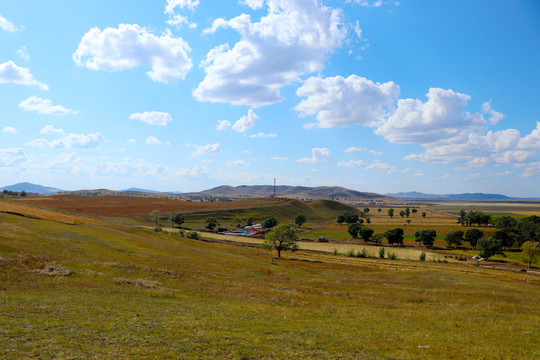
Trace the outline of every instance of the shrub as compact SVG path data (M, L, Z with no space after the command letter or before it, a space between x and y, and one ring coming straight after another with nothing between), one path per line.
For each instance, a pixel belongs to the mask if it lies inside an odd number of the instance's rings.
M185 237L185 233L184 230L179 230L179 234L181 237Z
M187 238L199 240L200 238L199 233L198 233L194 231L191 231L187 233Z
M397 256L395 253L390 253L389 251L388 255L388 259L393 260L397 260L398 257Z
M425 261L426 259L426 253L424 252L422 252L419 257L420 262L421 261Z
M362 258L367 258L368 254L366 249L364 247L362 251L363 252L357 252L357 257Z
M335 248L333 252L334 255L338 255L338 250Z
M355 253L354 250L347 250L345 254L346 256L350 257L354 257Z
M163 232L163 229L160 227L155 227L154 230L156 232Z
M384 258L385 254L385 248L383 247L381 247L379 251L379 256L382 260Z

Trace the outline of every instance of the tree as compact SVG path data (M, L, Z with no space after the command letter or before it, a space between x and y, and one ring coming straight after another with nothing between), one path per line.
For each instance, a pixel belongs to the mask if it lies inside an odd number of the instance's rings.
M485 259L488 259L494 255L499 254L503 254L502 249L502 244L500 240L490 237L483 237L478 241L477 245L480 250L480 256Z
M422 212L422 217L425 218L427 214L426 212Z
M183 215L181 214L176 214L171 217L171 222L177 224L178 228L179 227L184 223L185 219Z
M384 234L378 233L373 235L372 240L373 242L378 243L380 244L384 238L385 237Z
M411 210L413 214L417 213L418 210L415 208L414 208Z
M417 231L415 234L415 241L416 241L425 246L432 246L434 242L436 236L436 232L437 231L429 229L431 230L425 230Z
M453 245L457 246L456 247L461 245L462 244L464 232L460 230L456 231L454 231L447 234L445 239L449 247Z
M387 230L384 234L384 235L387 239L390 245L397 244L403 245L403 229L401 228L394 228L396 229Z
M393 218L394 214L394 210L395 209L392 208L388 209L388 216L391 218Z
M528 242L523 243L522 248L523 248L522 255L524 259L528 262L528 265L529 269L530 269L533 262L539 257L540 257L540 243L536 242L526 241Z
M363 226L361 224L357 223L352 223L348 225L348 232L353 238L357 238L360 230Z
M510 248L512 247L514 243L514 239L507 231L503 230L497 230L493 236L496 239L500 241L504 249L505 248Z
M265 228L272 228L278 225L278 221L276 217L274 216L273 216L266 218L262 223L262 227Z
M26 197L27 195L27 193L23 190L20 194L21 197Z
M470 243L470 245L474 248L476 248L477 243L479 239L481 239L484 235L483 231L482 231L478 229L474 228L466 231L464 235L464 240Z
M358 234L364 241L366 243L370 240L374 232L374 230L368 227L364 226L362 227L361 227L358 233Z
M205 221L206 225L205 228L212 231L218 226L218 222L216 218L212 217L207 217Z
M399 214L401 217L402 218L405 216L406 212L402 210L402 211L399 212Z
M305 223L307 222L307 219L305 215L301 214L297 214L295 217L295 224L299 227L300 227Z
M354 214L348 211L344 211L342 214L345 222L349 224L358 222L359 220L359 218L357 214Z
M410 216L410 208L407 207L405 211L405 214L407 218Z
M369 213L370 209L367 207L365 208L364 209L364 213L367 213L365 214Z
M501 216L493 218L493 225L499 229L509 232L515 231L517 230L517 226L518 224L515 218L511 216Z
M366 223L369 224L371 224L371 220L368 216L366 219Z
M261 244L262 248L267 249L276 249L278 253L278 257L280 257L282 251L290 250L291 251L297 251L298 247L297 243L298 237L295 232L293 224L281 224L283 225L278 225L267 234L266 234L264 242Z
M253 221L252 217L248 217L246 221L246 225L248 226L252 226L253 225Z
M377 211L380 213L382 211L381 207L380 209L379 207Z

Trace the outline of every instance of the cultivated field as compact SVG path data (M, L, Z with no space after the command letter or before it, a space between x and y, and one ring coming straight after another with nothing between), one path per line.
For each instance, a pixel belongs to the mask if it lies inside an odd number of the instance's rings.
M540 318L540 277L534 274L503 271L453 262L347 258L342 254L353 246L368 247L345 238L343 243L301 242L302 251L284 254L282 259L275 258L275 252L263 250L256 246L224 244L231 238L214 238L209 241L192 240L180 237L177 232L155 232L152 228L84 222L85 216L43 209L43 202L35 209L29 199L13 213L0 212L0 358L4 359L171 358L305 359L320 358L364 359L535 359L540 355L540 344L536 335ZM72 222L62 221L44 213L71 216ZM25 216L34 211L43 212L40 218ZM320 229L335 228L328 220ZM335 246L340 246L339 255L333 256ZM308 232L318 231L312 223Z

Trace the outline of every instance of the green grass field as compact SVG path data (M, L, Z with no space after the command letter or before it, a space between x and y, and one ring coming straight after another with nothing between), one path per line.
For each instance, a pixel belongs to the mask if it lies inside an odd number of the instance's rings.
M95 223L67 223L0 213L0 359L118 359L139 358L162 359L176 358L299 359L327 358L356 359L537 359L540 351L537 335L540 318L540 276L533 274L524 274L454 263L349 258L320 252L285 253L282 259L273 259L275 253L258 248L192 240L129 225Z

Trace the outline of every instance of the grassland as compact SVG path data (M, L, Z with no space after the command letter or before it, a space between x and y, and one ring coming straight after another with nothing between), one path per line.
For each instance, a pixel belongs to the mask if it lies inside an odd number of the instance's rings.
M424 359L535 359L540 353L538 338L540 278L532 273L524 274L453 263L348 258L321 252L303 251L285 254L285 258L273 259L274 253L254 247L193 240L130 225L56 221L54 217L41 219L0 212L0 358L11 359L36 358L42 359L135 358L165 359L172 358L220 358L257 359L261 358Z

